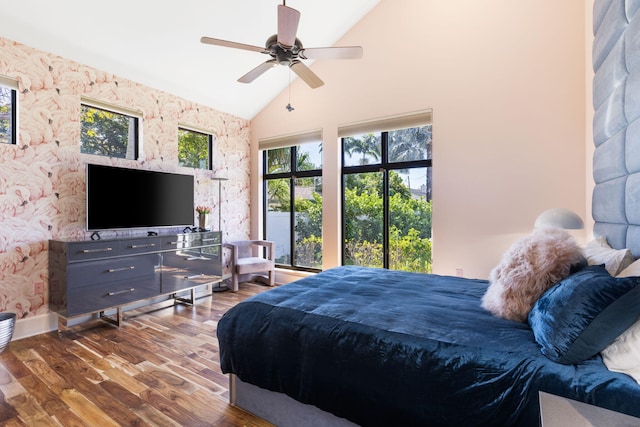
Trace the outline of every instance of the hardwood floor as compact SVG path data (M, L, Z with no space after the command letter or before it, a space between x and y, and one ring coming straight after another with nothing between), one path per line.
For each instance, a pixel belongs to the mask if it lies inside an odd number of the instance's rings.
M100 321L75 327L61 336L53 332L12 342L0 356L0 426L238 426L263 427L271 424L228 404L228 377L220 371L216 328L218 319L231 307L247 297L270 289L260 284L242 283L239 293L223 292L199 299L194 307L182 305L169 306L165 303L125 312L125 322L119 329Z

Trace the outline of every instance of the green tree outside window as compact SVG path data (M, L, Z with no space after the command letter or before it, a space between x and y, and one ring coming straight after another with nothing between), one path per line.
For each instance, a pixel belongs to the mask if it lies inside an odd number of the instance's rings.
M213 136L209 134L199 132L181 128L178 129L178 161L180 166L202 169L212 169L212 159L211 155Z

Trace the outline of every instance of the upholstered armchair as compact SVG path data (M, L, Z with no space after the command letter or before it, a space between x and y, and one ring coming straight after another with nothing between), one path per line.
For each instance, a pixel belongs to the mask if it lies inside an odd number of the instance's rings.
M273 241L257 240L245 240L241 241L223 243L225 247L231 250L232 291L237 292L239 283L251 280L258 280L270 286L274 286L275 282L275 245ZM266 256L263 255L266 248Z

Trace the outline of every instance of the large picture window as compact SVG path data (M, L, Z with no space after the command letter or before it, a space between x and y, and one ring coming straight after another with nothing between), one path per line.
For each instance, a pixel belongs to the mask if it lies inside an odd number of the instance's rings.
M342 138L343 169L343 264L387 268L399 270L431 273L431 124L422 126L383 132L347 136Z
M16 144L17 140L17 85L13 85L10 81L5 82L4 79L0 79L0 143L11 144Z
M178 128L178 161L180 166L202 169L212 170L213 158L212 152L213 148L213 135L201 132L183 128Z
M322 268L322 162L321 158L322 142L310 142L294 146L269 149L263 151L264 176L264 224L265 238L275 242L276 250L276 262L279 266L295 269L316 271Z
M81 104L81 152L87 154L134 160L138 159L139 121L139 117L87 104Z

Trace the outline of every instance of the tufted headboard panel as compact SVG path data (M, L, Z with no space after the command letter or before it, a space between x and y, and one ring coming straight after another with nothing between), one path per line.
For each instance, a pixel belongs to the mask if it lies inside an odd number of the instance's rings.
M593 130L595 149L593 161L593 172L595 183L593 194L592 214L595 222L594 235L605 235L614 248L629 248L636 257L640 256L640 0L595 0L593 26L595 36L593 46L593 65L595 73L593 84L594 123Z

